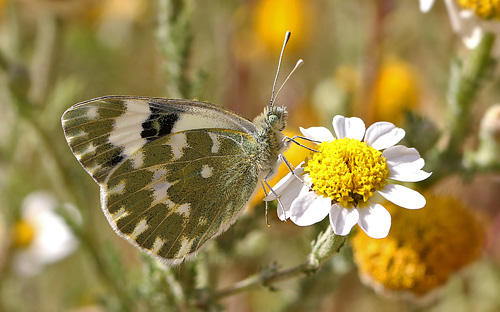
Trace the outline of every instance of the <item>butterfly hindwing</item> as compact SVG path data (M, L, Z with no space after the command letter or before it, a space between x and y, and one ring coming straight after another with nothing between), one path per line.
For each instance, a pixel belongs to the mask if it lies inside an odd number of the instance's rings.
M178 132L190 129L215 128L225 128L250 133L255 132L255 126L247 119L224 108L208 103L194 101L158 98L123 96L108 96L76 104L63 113L62 122L66 138L74 154L85 169L99 184L103 183L114 168L147 144L159 138Z
M196 253L207 240L221 233L229 227L253 192L258 181L258 173L256 167L251 163L255 156L257 146L254 138L244 132L225 129L201 129L178 132L147 143L118 166L110 175L105 184L101 185L101 197L104 211L110 223L118 234L145 251L169 263L174 264L181 262L185 257Z

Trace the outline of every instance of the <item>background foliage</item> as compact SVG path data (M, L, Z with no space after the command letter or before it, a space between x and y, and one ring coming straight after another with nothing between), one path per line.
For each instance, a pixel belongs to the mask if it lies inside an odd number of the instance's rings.
M428 163L426 170L435 172L425 187L452 195L467 203L484 223L486 235L481 258L449 281L425 309L436 311L494 311L500 309L500 263L499 164L495 156L479 163L479 123L486 109L498 101L498 74L494 66L498 48L494 44L495 29L479 53L467 50L451 29L444 4L440 0L429 14L420 13L417 1L313 1L295 0L291 1L107 0L2 0L0 8L0 311L135 311L176 310L281 311L411 311L425 308L409 300L382 297L359 281L349 238L339 254L324 263L319 272L308 271L297 278L265 280L269 276L304 263L318 234L328 228L328 221L306 228L280 222L271 208L268 229L261 200L254 200L237 223L213 242L195 260L170 269L161 267L116 236L100 211L98 185L84 172L66 145L59 120L64 110L77 102L105 95L118 94L194 98L222 105L253 119L268 102L281 45L286 29L293 33L285 55L282 71L287 73L300 57L306 62L285 86L277 102L287 106L292 116L287 129L293 134L299 127L329 126L335 114L363 117L367 125L382 119L407 129L407 145L416 146ZM81 214L81 223L60 210L79 242L79 248L65 259L47 266L37 276L22 276L13 271L15 228L21 218L23 198L38 190L50 191L60 203L73 203ZM254 275L251 289L234 291L235 283ZM464 166L464 151L469 151L468 166Z

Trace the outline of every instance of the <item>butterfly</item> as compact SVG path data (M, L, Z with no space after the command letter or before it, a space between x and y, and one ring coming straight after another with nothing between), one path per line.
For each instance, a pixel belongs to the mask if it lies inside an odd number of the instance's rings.
M288 113L285 107L271 104L252 121L236 113L217 105L191 100L128 96L106 96L75 104L62 115L62 124L65 136L71 150L83 167L100 186L102 210L115 232L134 246L167 264L176 265L194 256L207 241L225 231L233 224L261 181L265 181L273 176L279 164L279 158L286 148L287 143L282 132L286 125Z

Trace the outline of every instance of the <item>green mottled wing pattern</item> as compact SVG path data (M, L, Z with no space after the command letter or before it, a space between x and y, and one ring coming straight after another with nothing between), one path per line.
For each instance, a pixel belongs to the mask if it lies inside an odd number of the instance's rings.
M250 134L255 131L254 125L247 119L222 107L208 103L176 99L124 96L106 96L74 105L65 112L62 117L62 123L67 141L73 153L85 169L94 179L97 183L102 184L115 167L148 143L173 133L191 129L216 128L230 129Z
M102 208L108 220L116 232L135 246L169 264L178 264L185 258L195 254L208 239L221 233L231 225L257 185L259 173L256 165L257 143L255 138L256 128L248 119L216 105L195 101L142 97L120 96L108 96L80 103L69 108L62 116L62 123L67 141L73 153L84 168L100 186Z
M134 131L132 121L128 127L116 128L118 118L123 118L126 111L136 111L133 116L138 120L139 111L143 110L142 115L147 115L148 111L141 106L137 107L128 106L124 101L116 99L111 99L104 101L95 101L74 106L65 112L62 118L63 127L67 141L72 151L84 168L98 183L102 183L107 176L110 170L114 169L117 165L125 159L124 150L126 145L129 149L139 149L143 144L139 134L133 132L140 131L137 127Z
M207 240L219 234L229 227L253 192L257 183L258 176L255 167L250 164L255 157L255 138L238 131L220 129L204 129L179 132L147 144L119 166L110 176L106 185L101 188L103 206L109 221L121 236L148 253L175 264L196 253Z

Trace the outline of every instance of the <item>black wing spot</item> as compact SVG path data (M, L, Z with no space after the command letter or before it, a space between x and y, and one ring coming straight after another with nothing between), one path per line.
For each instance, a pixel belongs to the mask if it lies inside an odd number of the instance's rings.
M150 109L151 113L147 120L142 123L142 128L141 137L145 139L149 142L153 141L157 139L166 135L170 134L175 124L179 118L179 114L173 113L166 113L157 107L150 104Z
M118 150L114 152L114 153L109 159L106 163L106 166L110 167L114 167L124 160L125 157L124 156L121 151L122 150Z

